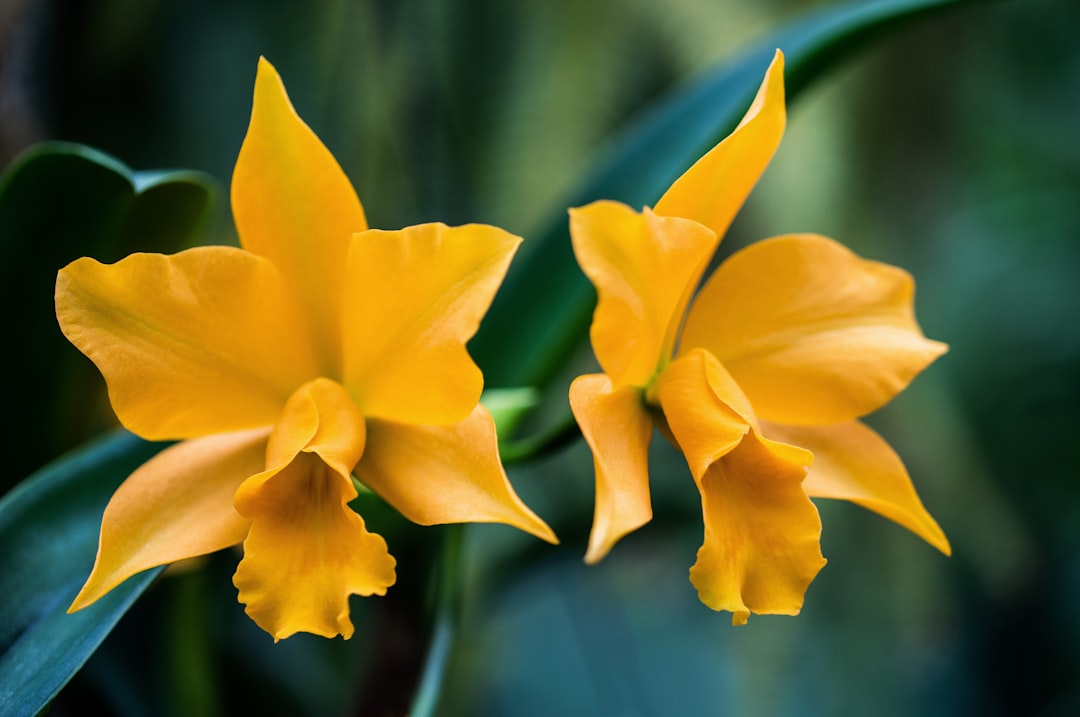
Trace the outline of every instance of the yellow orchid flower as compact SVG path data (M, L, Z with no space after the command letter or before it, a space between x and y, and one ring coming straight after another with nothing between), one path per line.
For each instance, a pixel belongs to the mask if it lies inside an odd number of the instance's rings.
M571 211L570 227L576 259L599 292L590 339L603 373L577 377L569 391L573 413L595 457L596 503L586 562L600 561L620 538L651 520L647 455L653 424L683 452L702 498L704 541L689 576L706 606L732 612L734 624L744 624L750 614L798 614L807 587L825 563L820 551L820 519L810 497L838 498L856 502L906 527L946 554L951 550L943 532L922 505L901 462L887 443L857 418L884 405L947 348L924 337L913 316L913 279L901 269L861 259L835 241L814 235L786 235L762 241L734 254L717 269L690 305L694 291L724 232L777 149L786 121L783 84L783 56L778 50L755 100L738 127L675 182L654 207L639 213L617 202L601 201Z
M361 203L335 159L295 112L274 67L259 60L251 121L234 170L230 199L242 247L206 246L171 255L135 254L109 266L83 257L59 271L55 308L63 334L96 364L106 379L112 405L123 426L149 440L181 440L138 469L119 488L104 511L96 565L70 610L83 608L138 571L243 543L245 552L233 579L248 615L277 641L299 631L350 638L348 595L382 595L395 580L395 562L381 536L371 533L348 503L358 495L354 476L411 520L424 525L458 522L502 522L556 543L554 533L515 494L500 463L493 418L479 402L483 378L465 348L492 300L521 239L493 226L427 224L396 231L369 230Z

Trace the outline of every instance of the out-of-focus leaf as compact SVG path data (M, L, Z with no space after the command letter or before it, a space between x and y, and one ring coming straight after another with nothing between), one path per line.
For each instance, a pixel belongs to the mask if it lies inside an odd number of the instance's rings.
M9 297L18 298L0 305L0 323L11 336L17 336L22 350L7 352L4 369L19 380L6 383L7 404L18 408L18 418L7 442L5 480L0 481L1 491L79 441L102 430L94 423L93 396L82 390L94 377L94 367L63 339L55 319L53 297L56 271L79 256L91 256L108 264L133 251L172 252L194 241L205 229L217 194L216 181L204 174L187 170L136 172L106 154L77 144L50 142L34 146L15 159L0 177L0 282Z
M6 715L34 715L44 707L96 649L122 615L160 572L157 568L132 577L91 606L71 615L65 613L87 576L94 559L102 511L114 491L128 474L160 450L163 444L145 442L124 431L114 432L48 465L0 500L0 571L5 585L0 595L0 685L0 702Z
M794 98L840 60L873 39L916 18L958 4L964 0L881 0L851 4L814 13L755 44L738 58L704 74L675 93L610 144L593 171L567 199L565 207L579 206L601 198L623 201L633 207L653 204L671 183L704 152L735 127L750 104L776 47L785 51L785 80L789 99ZM574 262L565 210L561 207L549 225L526 241L478 335L470 345L470 351L483 368L488 385L543 385L551 379L567 356L584 338L595 300L594 290Z
M500 436L504 437L512 434L520 422L530 410L536 407L540 402L540 394L536 389L529 387L519 388L489 389L485 391L481 397L481 401L492 415Z

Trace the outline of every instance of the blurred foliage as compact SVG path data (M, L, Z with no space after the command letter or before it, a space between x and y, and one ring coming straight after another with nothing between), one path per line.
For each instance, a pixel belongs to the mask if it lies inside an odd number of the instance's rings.
M798 619L757 617L738 630L699 604L685 576L701 538L698 497L677 455L653 451L656 518L593 568L581 564L592 499L591 459L582 445L511 474L524 499L544 517L557 518L562 548L540 546L495 526L468 531L466 622L456 653L445 714L661 715L686 712L761 715L1070 715L1080 712L1080 480L1074 436L1080 428L1080 290L1074 276L1080 264L1080 44L1080 5L1070 0L975 3L865 51L799 100L780 152L720 251L789 230L827 233L867 256L903 266L916 276L918 315L928 336L949 342L953 350L873 420L905 459L924 500L953 541L955 557L945 560L908 533L852 506L823 503L825 567ZM62 139L97 146L134 167L194 167L227 183L245 129L256 57L264 53L280 69L301 112L347 169L375 226L392 227L428 220L492 222L527 236L581 177L603 141L659 96L816 3L776 0L760 3L701 0L509 3L494 0L347 2L100 0L11 1L0 9L0 155L5 163L36 139ZM426 585L399 585L387 599L352 602L358 637L347 643L298 636L275 647L244 618L228 577L236 560L228 554L211 558L205 569L158 582L54 704L52 714L231 714L243 712L401 714L395 697L416 672L418 628L408 622ZM4 406L17 423L34 396L8 391ZM223 202L208 241L233 241ZM32 296L8 283L4 303L14 311ZM585 347L560 382L593 364ZM59 425L26 425L24 430L59 436ZM387 515L385 529L419 540ZM347 677L364 674L353 693L341 693Z

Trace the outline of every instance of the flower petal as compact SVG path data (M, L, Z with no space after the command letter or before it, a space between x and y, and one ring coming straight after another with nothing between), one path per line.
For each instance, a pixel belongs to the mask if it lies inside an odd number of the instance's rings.
M341 385L321 377L299 388L289 401L272 433L266 454L268 469L244 482L235 492L235 508L252 522L244 547L244 556L233 579L248 615L277 640L301 631L332 637L340 633L348 639L353 632L348 603L349 594L382 595L395 579L394 562L382 537L368 532L363 521L347 504L358 495L349 473L365 448L365 419Z
M347 177L331 154L295 111L277 72L267 60L260 58L256 80L251 120L233 173L231 195L234 218L243 248L268 258L278 267L310 318L320 348L321 372L328 375L340 375L340 346L341 294L345 256L353 233L367 229L365 213Z
M229 247L201 247L172 255L134 254L110 266L87 258L79 259L58 272L55 297L57 317L64 335L99 367L108 385L110 401L123 425L140 436L154 440L188 438L272 424L294 387L316 374L306 328L273 265L260 257Z
M778 49L753 103L736 129L726 138L701 158L672 185L654 207L657 215L682 217L696 221L712 229L719 237L723 237L735 216L770 161L780 143L786 124L783 76L783 55Z
M441 224L426 224L395 231L370 230L354 237L346 263L347 281L344 297L345 382L366 416L404 423L449 424L466 419L477 403L483 387L483 377L464 346L475 333L504 276L521 239L495 227L477 224L451 228Z
M81 609L94 602L132 575L146 569L213 552L241 542L247 533L249 522L234 510L232 496L239 484L262 469L269 428L192 439L167 448L132 473L111 498L103 516L98 554L90 576L68 611Z
M558 543L552 530L524 504L510 485L499 459L494 422L485 407L477 404L470 416L460 423L444 426L420 426L373 419L369 423L368 445L355 471L359 479L413 522L424 525L466 522L493 522L511 525L551 543Z
M616 387L627 385L643 387L670 358L686 306L718 242L718 236L699 224L682 219L656 216L649 208L639 214L623 204L609 201L600 201L570 211L570 229L575 254L582 269L597 288L598 300L590 332L593 349L599 362Z
M828 426L800 427L768 423L764 429L770 437L803 447L813 452L814 461L803 487L811 497L840 499L854 502L899 524L925 540L946 555L951 555L950 545L941 528L924 507L901 460L884 439L866 425L856 421Z
M644 405L641 390L633 386L614 388L609 377L602 374L579 376L571 385L569 394L571 407L582 433L593 453L596 479L596 494L594 516L585 562L592 564L601 560L622 537L647 523L652 516L648 474L648 449L652 434L652 420Z
M947 348L944 344L925 339L913 316L913 279L900 268L861 259L835 241L814 235L789 235L758 242L734 254L718 268L697 298L688 316L680 351L702 346L716 355L746 393L760 418L781 423L804 425L840 423L870 412L884 405Z
M731 611L733 625L745 624L750 613L795 615L800 611L806 589L826 562L820 552L821 523L816 509L801 487L811 455L806 451L762 438L752 430L737 447L712 465L700 482L705 530L704 542L689 575L703 603L715 610Z
M692 474L699 480L710 466L737 446L751 428L752 412L746 398L722 365L707 351L698 348L672 362L657 379L655 391L669 429L677 445L684 454Z
M348 640L354 629L349 617L349 595L382 595L395 580L395 560L390 556L383 538L366 530L363 520L346 505L357 495L350 478L334 471L316 453L302 452L284 468L268 471L245 482L235 496L237 509L253 521L244 546L244 557L232 579L248 615L277 641L300 631L331 637L341 634Z
M335 471L348 477L365 449L366 429L364 416L343 386L329 379L320 377L305 384L295 391L287 403L271 435L267 450L266 469L282 468L302 451L315 453Z

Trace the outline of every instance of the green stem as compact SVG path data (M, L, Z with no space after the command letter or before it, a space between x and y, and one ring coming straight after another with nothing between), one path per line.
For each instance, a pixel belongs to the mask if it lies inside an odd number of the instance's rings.
M420 681L409 717L433 717L436 713L460 616L461 554L464 525L452 525L447 527L439 569L434 622L431 638Z
M558 451L580 436L580 430L574 418L570 414L561 423L545 433L538 436L519 440L509 441L500 446L500 455L505 466L526 461L537 457Z

